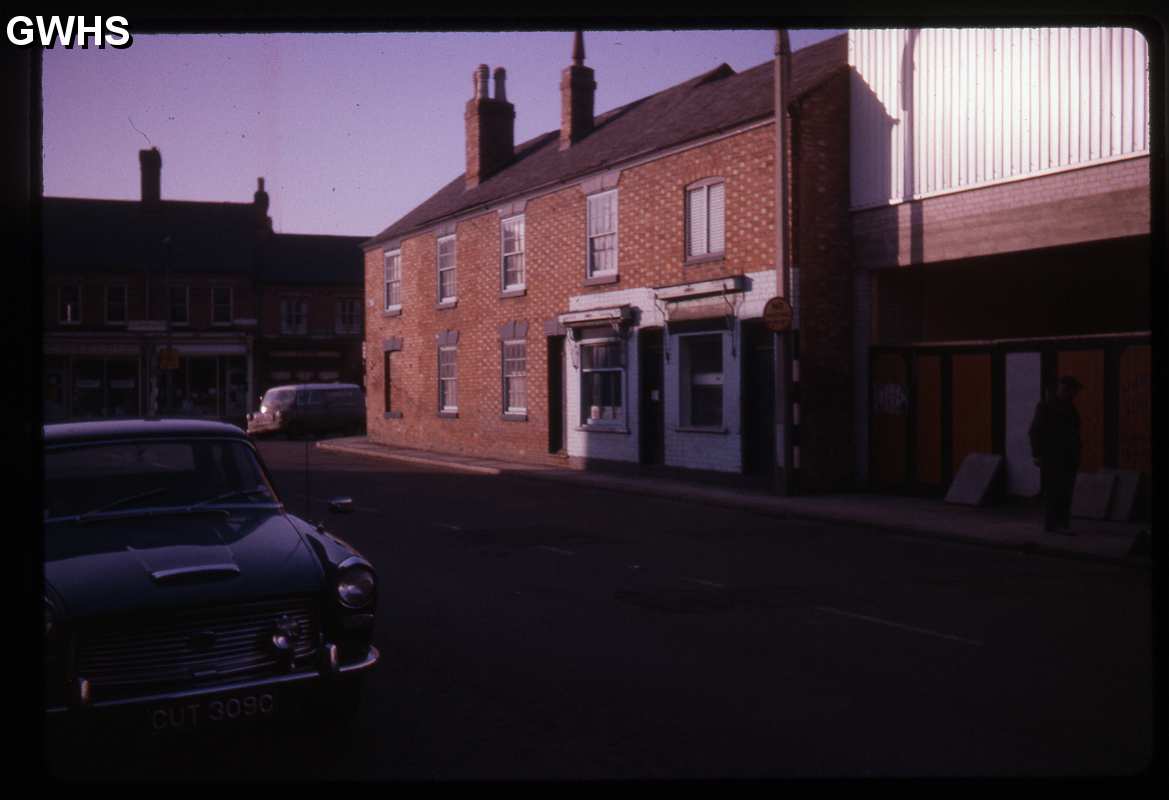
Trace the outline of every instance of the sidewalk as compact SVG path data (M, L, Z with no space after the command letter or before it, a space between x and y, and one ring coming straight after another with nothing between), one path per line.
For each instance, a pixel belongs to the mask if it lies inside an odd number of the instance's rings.
M783 518L810 519L852 524L892 533L939 538L1027 552L1110 562L1144 568L1152 566L1147 547L1133 553L1138 536L1150 523L1130 523L1075 518L1071 524L1075 536L1047 533L1042 530L1042 509L1035 507L996 506L978 508L944 503L941 499L861 494L840 494L805 497L781 497L754 490L711 485L683 480L583 470L568 466L527 464L401 448L374 443L361 436L318 441L317 448L439 467L473 473L565 482L604 489L735 508Z

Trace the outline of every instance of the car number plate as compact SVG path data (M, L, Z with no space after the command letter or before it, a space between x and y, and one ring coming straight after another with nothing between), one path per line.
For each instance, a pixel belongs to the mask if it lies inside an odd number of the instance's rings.
M277 695L269 691L249 694L242 694L193 699L186 702L177 702L154 706L149 709L149 723L151 730L157 733L176 730L191 730L228 723L269 718L275 715L277 708Z

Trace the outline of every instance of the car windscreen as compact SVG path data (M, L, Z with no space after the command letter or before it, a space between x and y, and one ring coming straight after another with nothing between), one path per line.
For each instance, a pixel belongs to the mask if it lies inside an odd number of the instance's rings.
M276 495L268 483L251 447L246 443L229 439L151 439L51 447L46 450L44 460L44 516L48 519L104 510L128 510L136 508L186 506L211 500L224 504L276 502Z
M281 390L269 390L264 396L261 403L264 411L278 410L285 410L292 406L295 397L295 390L289 389Z

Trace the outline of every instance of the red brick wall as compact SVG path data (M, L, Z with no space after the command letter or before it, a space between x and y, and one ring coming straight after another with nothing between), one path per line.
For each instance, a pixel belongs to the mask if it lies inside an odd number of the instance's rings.
M851 482L853 471L853 342L852 319L853 294L849 211L847 205L849 186L849 76L844 70L801 99L793 128L797 151L794 204L796 218L794 264L799 267L800 336L800 397L801 485L809 491L842 489Z
M587 198L576 185L529 201L525 210L526 296L500 298L500 215L492 211L457 224L458 307L436 310L436 234L429 230L402 242L402 314L384 316L383 249L366 252L366 297L375 299L373 307L367 306L367 389L370 437L378 441L432 450L533 460L546 459L548 433L545 322L568 310L569 296L647 286L664 286L774 268L773 126L765 126L622 171L619 183L618 284L585 287ZM726 179L726 255L722 260L685 266L684 188L691 182L716 175ZM512 320L527 322L528 420L517 422L503 420L499 327ZM448 329L458 331L459 418L440 418L437 413L437 334ZM402 338L402 350L393 355L393 408L402 418L384 418L383 342L390 337Z
M116 330L118 326L106 326L106 288L112 285L125 285L127 289L127 318L132 321L165 319L167 310L165 283L161 275L151 275L149 288L151 309L148 316L144 307L145 278L141 272L76 275L55 274L46 279L43 296L45 329L50 330L64 329L73 330ZM173 274L170 280L173 285L189 286L189 330L211 329L211 286L230 286L233 290L233 318L254 319L256 315L256 300L250 279L237 275L203 274ZM58 324L58 288L64 284L80 284L82 300L82 322L80 326Z

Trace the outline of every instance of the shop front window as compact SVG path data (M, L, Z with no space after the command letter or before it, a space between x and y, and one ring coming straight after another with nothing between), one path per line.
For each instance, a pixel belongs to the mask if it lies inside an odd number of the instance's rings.
M581 425L619 425L625 422L625 414L623 397L625 366L625 348L623 342L616 340L600 341L583 341L580 346L581 410Z

